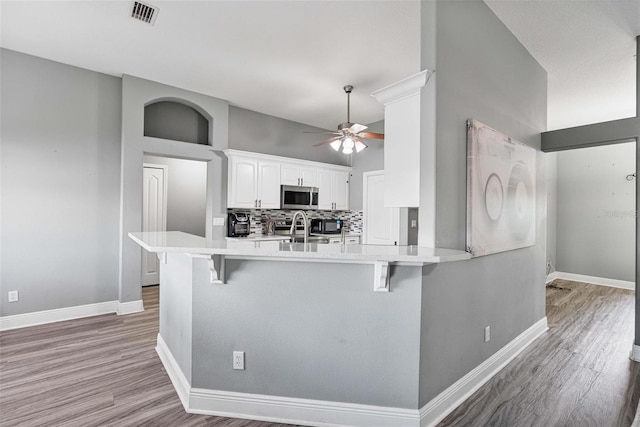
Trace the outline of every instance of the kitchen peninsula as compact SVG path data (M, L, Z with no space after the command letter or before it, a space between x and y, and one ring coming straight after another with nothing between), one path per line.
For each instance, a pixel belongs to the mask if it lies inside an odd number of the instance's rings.
M470 254L460 251L409 246L342 245L222 240L216 241L179 232L129 233L132 239L148 251L157 253L160 259L160 326L157 350L187 412L316 425L420 426L419 395L423 265L470 259ZM234 369L235 352L241 352L243 370Z

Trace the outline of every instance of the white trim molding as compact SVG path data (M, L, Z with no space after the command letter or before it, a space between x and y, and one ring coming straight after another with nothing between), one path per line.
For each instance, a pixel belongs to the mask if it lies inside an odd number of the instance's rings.
M540 320L472 371L435 398L420 410L326 401L195 388L191 388L189 383L163 339L158 335L156 350L168 374L185 409L189 413L258 420L270 422L300 424L315 426L362 426L393 427L422 427L435 425L467 398L490 379L538 337L548 329L546 317Z
M635 345L635 343L632 347L632 349L630 355L630 359L636 362L640 362L640 345ZM639 410L640 412L640 407Z
M426 69L422 71L371 93L372 98L373 96L377 101L386 105L390 104L414 95L419 94L420 89L427 84L434 71Z
M509 363L536 339L548 330L547 319L545 316L489 358L437 396L420 409L420 427L428 427L436 425Z
M118 302L117 315L124 315L136 313L144 311L143 300L136 300L138 301L122 302Z
M190 386L189 382L183 373L162 337L159 333L157 336L157 342L156 351L176 391L185 411L189 412L189 398Z
M0 317L0 331L8 330L69 320L113 313L122 314L128 314L143 311L143 304L141 300L124 303L117 301L110 301L99 303L89 304L42 311L20 314Z
M558 272L555 272L555 271L547 275L546 284L548 284L554 281L555 280L560 278Z
M561 279L598 285L624 289L635 291L636 287L635 282L591 276L571 273L559 272L554 272L547 276L547 283L548 283L556 279Z

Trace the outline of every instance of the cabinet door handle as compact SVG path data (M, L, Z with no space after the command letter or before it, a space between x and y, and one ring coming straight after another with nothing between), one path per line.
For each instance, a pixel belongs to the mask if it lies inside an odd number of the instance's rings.
M300 178L300 182L301 184L299 185L304 185L303 178Z
M297 178L297 184L300 185L301 185L300 182L300 178Z
M258 207L262 208L261 207L261 200L259 200L258 205Z
M254 207L257 207L257 202L259 201L255 200L254 203Z

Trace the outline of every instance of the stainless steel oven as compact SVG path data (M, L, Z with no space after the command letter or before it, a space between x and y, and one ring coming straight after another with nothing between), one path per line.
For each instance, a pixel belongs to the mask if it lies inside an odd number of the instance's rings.
M318 209L318 187L293 186L283 185L281 187L281 209Z

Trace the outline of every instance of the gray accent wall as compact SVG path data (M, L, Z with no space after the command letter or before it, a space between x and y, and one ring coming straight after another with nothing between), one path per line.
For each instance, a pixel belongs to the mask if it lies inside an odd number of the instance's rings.
M189 160L145 155L143 159L145 163L157 164L167 166L167 231L180 231L205 237L206 229L207 169L207 162L201 161Z
M128 237L128 233L142 230L142 188L143 158L145 154L205 161L207 165L207 192L205 233L207 238L222 239L225 234L225 226L212 227L212 217L226 217L226 180L227 176L226 159L222 151L228 147L228 102L223 100L131 76L125 75L122 80L122 139L121 172L120 261L120 273L119 298L120 302L136 301L141 299L141 248ZM182 103L196 110L209 120L209 146L144 136L144 106L154 102L168 100Z
M466 120L474 118L539 150L540 146L540 133L546 129L547 82L545 71L484 3L479 1L422 2L422 68L436 69L435 81L436 103L436 239L440 247L464 249L466 222ZM423 269L423 279L420 378L420 406L425 404L545 316L545 267L547 230L545 158L540 151L537 157L537 244L532 247L476 258L469 261L428 266ZM484 327L491 325L491 341L484 344ZM429 100L424 97L431 91L423 91L423 107Z
M349 165L348 156L338 153L327 145L313 147L313 145L331 136L323 133L310 134L304 132L326 132L326 130L233 106L229 106L229 148L246 151L341 165Z
M570 150L558 152L558 181L557 244L558 261L556 267L556 271L635 282L635 235L636 207L635 194L636 180L626 181L626 176L635 172L636 142L629 142L620 144Z
M547 251L546 260L551 265L547 265L546 272L548 274L557 270L558 258L557 238L558 230L558 221L557 217L558 207L558 153L545 153L544 157L546 164L547 208Z
M121 79L0 48L1 123L1 156L0 163L2 206L0 241L2 252L0 260L0 315L5 316L117 300L118 296L118 231L120 180ZM19 302L7 303L7 291L19 291Z
M195 276L209 278L206 260L194 259L193 322L193 387L238 392L415 409L417 404L420 319L421 267L391 267L392 292L380 293L372 291L373 265L319 262L248 261L228 259L226 263L226 285L215 285L197 280ZM231 370L232 351L245 351L246 371Z

